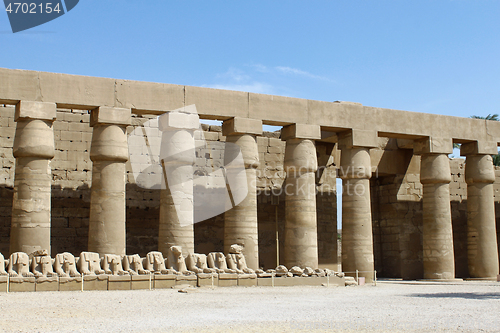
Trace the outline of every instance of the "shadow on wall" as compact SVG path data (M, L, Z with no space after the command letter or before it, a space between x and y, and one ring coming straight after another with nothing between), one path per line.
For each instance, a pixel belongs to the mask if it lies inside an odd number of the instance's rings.
M10 255L9 251L11 218L12 211L13 193L13 188L4 185L0 185L0 252L5 256Z
M423 219L421 201L410 201L398 200L397 195L398 191L401 186L402 179L392 176L387 176L371 180L372 198L372 210L375 266L378 276L389 278L402 278L407 280L423 279L422 227ZM467 258L467 200L463 199L459 201L451 199L451 203L455 266L455 274L457 278L469 278ZM497 216L499 216L499 203L497 202ZM497 227L500 221L497 217Z

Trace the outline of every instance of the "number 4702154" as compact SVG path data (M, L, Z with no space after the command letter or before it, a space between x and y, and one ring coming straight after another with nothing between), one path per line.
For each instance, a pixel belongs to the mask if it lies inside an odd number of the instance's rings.
M44 13L49 14L53 12L60 13L61 11L59 2L54 5L51 3L45 3L45 8L43 7L43 3L38 4L36 3L18 2L20 3L9 3L7 7L6 6L6 11L10 14L14 13L15 14L21 13L26 14L38 14L38 13L42 14Z

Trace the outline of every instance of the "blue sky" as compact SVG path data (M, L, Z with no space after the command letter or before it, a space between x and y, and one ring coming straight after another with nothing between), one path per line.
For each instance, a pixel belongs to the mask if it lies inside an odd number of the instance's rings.
M15 34L11 32L6 13L0 13L0 67L23 69L222 88L329 101L341 100L359 102L365 105L439 114L463 116L500 113L500 0L447 0L291 1L175 1L161 0L142 1L82 0L72 11L55 20L35 28Z

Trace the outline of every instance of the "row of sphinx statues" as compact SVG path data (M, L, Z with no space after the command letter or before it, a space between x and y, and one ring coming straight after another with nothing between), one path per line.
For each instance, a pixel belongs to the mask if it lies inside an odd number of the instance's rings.
M178 246L172 246L168 251L166 259L161 252L155 251L149 252L144 259L137 254L124 256L108 254L101 256L97 253L89 252L83 252L77 257L70 253L66 252L58 254L53 259L45 250L37 251L28 255L23 252L12 253L8 260L0 253L0 275L15 277L78 277L82 275L134 275L157 274L192 275L202 273L218 273L257 274L254 270L247 267L245 258L242 252L242 247L234 244L227 256L220 252L214 252L207 255L203 254L190 254L184 257L182 253L182 248Z

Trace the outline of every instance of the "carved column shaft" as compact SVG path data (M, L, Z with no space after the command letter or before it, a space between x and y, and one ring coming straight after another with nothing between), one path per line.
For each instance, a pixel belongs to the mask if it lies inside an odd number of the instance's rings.
M367 283L373 279L374 262L370 190L371 164L369 148L354 148L343 148L341 154L341 167L338 173L343 180L342 205L342 262L343 270L347 272L361 271L358 275L366 278Z
M52 124L56 117L56 104L49 103L22 101L16 105L15 118L17 125L14 143L13 152L16 162L10 243L10 253L19 252L31 253L37 250L47 250L49 254L51 250L50 239L51 217L51 185L52 181L50 161L54 156L54 136Z
M256 190L256 169L259 165L258 148L255 135L245 134L240 135L230 135L226 136L226 142L235 145L241 149L245 166L244 170L245 176L240 178L246 182L248 193L242 201L232 208L225 212L224 219L224 252L228 253L232 244L238 244L243 246L243 253L246 259L248 267L255 269L259 269L258 236L257 203ZM227 153L235 148L226 144L225 159L224 165L228 165L231 161L232 154Z
M165 257L168 253L171 246L181 246L185 256L194 252L194 216L193 185L195 154L195 146L194 131L199 128L199 119L197 114L172 111L159 117L159 127L162 132L161 156L163 175L162 180L163 184L160 196L160 212L158 246L159 250Z
M472 278L495 279L499 271L498 250L497 245L495 211L493 184L495 180L495 175L492 158L489 154L468 154L466 160L465 177L467 184L468 242L467 246L468 252L468 261L469 273ZM473 145L472 143L463 145L462 151L467 150L466 145ZM492 152L496 152L496 147L493 147Z
M289 268L293 266L318 268L318 260L317 225L315 172L317 171L317 158L314 140L321 138L319 126L295 124L282 128L282 140L286 140L284 168L286 172L285 189L285 225L284 264Z
M90 157L93 163L90 211L89 228L88 251L99 253L101 256L105 254L126 255L126 208L125 187L126 181L125 164L128 159L128 148L126 130L126 126L130 124L131 113L130 109L101 107L91 112L91 125L93 129Z
M421 161L421 173L420 178L423 185L423 257L424 279L454 279L455 275L453 240L450 199L449 184L451 180L451 175L448 154L423 154Z

